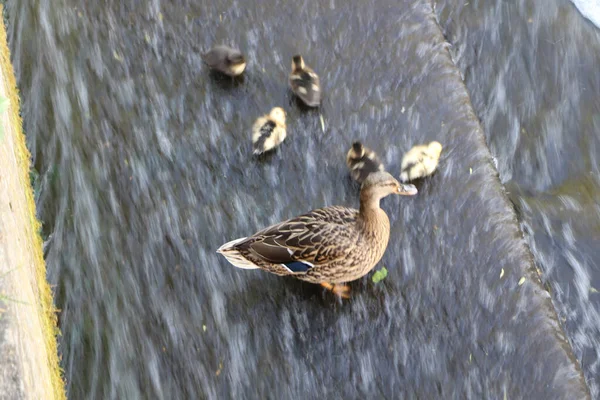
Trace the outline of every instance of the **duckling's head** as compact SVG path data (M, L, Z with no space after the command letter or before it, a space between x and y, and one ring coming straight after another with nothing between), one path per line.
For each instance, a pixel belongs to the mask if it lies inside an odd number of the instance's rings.
M245 58L241 52L235 51L236 52L231 52L227 57L227 63L231 66L237 66L245 64L246 62Z
M285 125L286 119L286 114L283 108L279 107L274 107L270 112L269 116L277 123L281 125Z
M361 203L365 201L375 201L378 203L379 200L391 194L406 195L412 196L417 194L418 192L415 186L411 184L402 184L386 171L380 171L369 174L361 186Z
M429 143L428 148L429 151L433 157L437 159L440 155L442 150L442 146L439 142L435 141L433 141Z
M304 61L301 55L294 55L292 58L292 70L303 69L304 69L305 66Z
M357 159L361 159L364 155L365 151L364 147L362 143L358 141L357 141L352 144L352 147L348 155L348 158Z

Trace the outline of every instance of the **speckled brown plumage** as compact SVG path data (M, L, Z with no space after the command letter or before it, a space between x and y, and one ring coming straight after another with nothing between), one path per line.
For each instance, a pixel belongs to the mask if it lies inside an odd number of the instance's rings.
M386 214L379 206L380 199L392 193L410 195L416 194L416 188L411 185L403 185L386 172L377 172L370 175L363 184L360 197L361 205L360 210L339 206L333 206L314 210L302 215L264 229L249 237L228 242L219 248L218 252L225 256L233 265L246 269L259 268L278 275L292 275L299 279L313 283L340 283L352 281L365 275L376 265L383 255L388 243L390 231L390 223Z
M369 272L381 257L386 248L389 237L389 221L383 210L373 217L380 218L367 226L358 210L337 206L314 210L303 215L262 230L236 246L241 255L267 271L280 275L294 275L299 279L314 283L326 282L339 283L354 280ZM315 266L304 272L292 272L280 264L301 260L308 262ZM366 231L368 227L375 228L376 232Z

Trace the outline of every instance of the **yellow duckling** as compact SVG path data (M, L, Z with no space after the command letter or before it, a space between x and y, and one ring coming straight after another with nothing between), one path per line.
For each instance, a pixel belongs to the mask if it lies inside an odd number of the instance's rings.
M246 61L244 56L238 49L234 49L227 46L219 45L214 47L206 53L201 56L203 60L210 68L232 77L238 76L242 74L246 67Z
M295 55L292 59L292 70L290 76L290 83L293 93L297 96L309 107L315 107L319 106L321 99L321 89L319 77L310 67L306 66L301 55Z
M283 108L276 107L271 110L269 114L258 118L255 122L252 129L252 141L254 150L254 154L258 155L273 149L282 143L286 137L286 114Z
M401 165L400 181L405 182L424 177L432 174L436 170L442 149L442 145L438 141L433 141L428 144L415 146L406 153L403 157Z
M347 165L350 170L351 177L358 182L361 183L366 179L368 175L374 172L385 170L384 166L379 159L376 153L370 149L365 147L361 142L357 141L352 144L352 146L347 154L346 161Z

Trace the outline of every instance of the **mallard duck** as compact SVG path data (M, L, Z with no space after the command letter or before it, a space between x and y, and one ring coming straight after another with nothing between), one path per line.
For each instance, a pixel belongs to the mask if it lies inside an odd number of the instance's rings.
M305 65L304 61L301 55L295 55L292 59L292 70L290 76L290 83L293 93L297 96L309 107L315 107L319 106L321 99L321 89L319 77L312 69Z
M305 214L266 228L251 236L234 240L224 244L217 251L236 267L244 269L262 269L280 276L289 275L308 282L319 284L338 295L348 298L349 294L349 287L343 283L355 280L370 272L382 257L386 249L390 233L390 223L387 215L380 207L380 200L391 194L414 195L418 192L414 185L400 183L387 172L376 172L369 175L362 185L360 195L360 210L338 206L332 206L314 210Z
M219 45L214 47L206 53L201 56L203 60L210 68L232 77L239 76L245 70L246 64L245 56L238 50L223 45Z
M276 107L271 110L269 114L258 118L255 122L252 129L252 141L254 150L254 154L260 154L269 151L273 149L283 142L286 137L286 115L283 109L284 108Z
M442 145L438 141L433 141L428 144L415 146L408 151L403 157L401 164L401 168L400 181L405 182L424 177L432 174L437 167L442 149Z
M347 154L346 161L348 168L350 169L351 177L359 183L363 183L363 182L369 174L379 171L384 171L385 169L375 152L365 146L360 142L358 141L353 143Z

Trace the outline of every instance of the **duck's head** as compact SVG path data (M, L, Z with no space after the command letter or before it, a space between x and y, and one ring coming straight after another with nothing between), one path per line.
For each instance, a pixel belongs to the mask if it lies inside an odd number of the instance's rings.
M413 184L402 184L387 172L382 171L372 173L366 178L361 187L361 202L363 201L374 200L378 202L381 199L391 194L405 195L410 196L415 195L419 192Z
M283 125L285 125L286 119L286 114L283 108L279 107L275 107L270 111L269 116L277 123Z
M292 58L292 70L303 69L304 69L305 66L304 61L301 55L294 55Z
M231 66L237 66L244 65L246 62L245 58L241 52L240 52L234 51L236 52L233 52L227 56L227 61L230 67Z
M439 158L440 155L442 150L442 146L439 142L435 141L433 141L428 144L428 149L431 154L434 158Z

